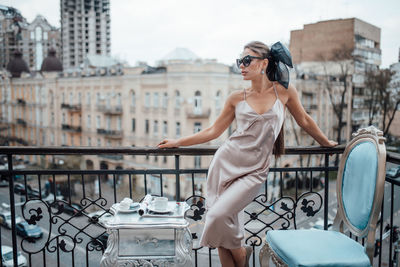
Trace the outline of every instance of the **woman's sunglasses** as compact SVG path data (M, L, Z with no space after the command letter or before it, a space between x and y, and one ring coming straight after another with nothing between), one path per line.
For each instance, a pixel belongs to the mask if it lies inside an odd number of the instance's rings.
M239 69L241 64L243 63L244 66L247 67L250 65L252 60L255 59L265 59L261 57L257 57L248 55L246 56L241 59L236 59L237 66Z

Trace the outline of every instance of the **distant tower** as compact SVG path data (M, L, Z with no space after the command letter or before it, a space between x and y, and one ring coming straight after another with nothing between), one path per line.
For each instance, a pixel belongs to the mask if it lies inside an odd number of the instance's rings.
M111 46L110 35L110 0L60 0L61 20L62 54L62 61L64 69L75 68L80 66L84 61L87 55L110 55Z

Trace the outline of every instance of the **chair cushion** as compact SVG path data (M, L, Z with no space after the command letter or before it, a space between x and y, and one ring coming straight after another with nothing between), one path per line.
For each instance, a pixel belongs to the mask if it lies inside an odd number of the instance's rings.
M302 266L328 266L332 267L343 266L371 266L368 258L362 245L358 243L341 233L335 231L313 230L272 230L267 232L266 239L272 249L289 267Z

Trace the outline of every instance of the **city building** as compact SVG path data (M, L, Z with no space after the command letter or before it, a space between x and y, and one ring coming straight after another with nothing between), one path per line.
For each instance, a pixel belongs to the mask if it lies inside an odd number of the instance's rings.
M0 134L8 137L8 145L28 144L38 146L145 147L155 147L163 138L176 138L192 134L211 125L221 111L225 99L232 90L241 90L248 85L234 67L219 63L215 60L200 59L187 49L180 48L170 53L160 61L157 67L142 65L134 67L123 67L117 64L106 67L92 67L82 70L58 72L51 68L39 74L23 76L9 80L3 73L1 96L2 105L1 114L3 125L9 125ZM83 161L81 168L107 169L175 168L174 157L140 156L135 157L115 155L93 156L87 155ZM180 168L207 168L212 157L188 156L181 159ZM164 183L164 193L168 195L168 191L175 192L175 175ZM219 138L208 144L219 145L234 129L234 124ZM156 175L148 178L150 188L158 188L159 179ZM190 192L188 183L182 183L182 192ZM205 187L205 177L195 177L203 180L198 191Z
M61 20L62 55L61 57L64 69L76 68L80 68L85 59L88 55L96 55L109 56L111 51L110 28L110 0L60 0Z
M18 50L22 55L30 70L31 71L39 71L44 58L47 52L50 48L54 49L59 56L60 50L60 33L58 29L49 24L47 20L43 16L39 15L29 24L17 9L10 7L0 5L0 43L0 68L6 68L8 63L13 59L13 54Z
M329 91L333 92L332 94L334 103L340 102L340 94L346 89L344 98L343 123L344 127L342 128L340 141L343 142L350 139L350 134L359 128L367 126L368 122L368 111L365 103L366 97L364 80L365 76L365 71L369 69L377 69L381 63L380 35L381 36L380 28L356 18L323 21L304 25L303 29L291 31L290 49L299 79L310 79L315 81L319 85L314 87L322 86L325 96L329 100ZM338 122L331 105L331 110L325 111L323 115L327 116L324 120L332 121L329 128L337 127ZM319 101L317 109L325 108ZM378 116L375 123L379 123Z

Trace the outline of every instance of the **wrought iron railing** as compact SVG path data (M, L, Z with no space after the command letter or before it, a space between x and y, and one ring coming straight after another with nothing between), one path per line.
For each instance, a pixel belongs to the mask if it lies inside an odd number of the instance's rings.
M201 248L198 243L205 211L203 205L205 198L198 185L198 178L206 179L207 169L180 169L180 159L189 156L212 156L218 147L205 147L170 149L165 150L145 148L83 148L61 147L1 147L0 154L7 157L8 169L0 171L2 180L8 180L8 188L1 188L0 199L3 209L10 212L10 231L0 227L0 245L7 245L13 248L11 256L16 264L19 251L27 257L27 266L98 266L102 254L106 246L106 232L102 223L110 214L110 206L128 196L138 201L148 193L166 195L170 198L187 201L191 208L187 217L194 242L193 251L193 266L219 266L215 249ZM345 150L343 146L332 148L307 147L309 148L286 148L286 155L307 157L313 155L322 160L320 166L270 167L270 177L254 201L244 210L245 242L254 248L251 266L258 266L258 251L268 229L308 228L313 225L318 226L318 221L323 221L322 228L328 229L332 215L336 209L334 191L335 173L338 167L334 165L336 154L340 154ZM95 155L105 158L110 155L124 161L146 155L169 156L175 158L175 167L170 169L124 169L108 170L104 169L84 170L54 163L50 169L37 167L33 169L15 170L16 156L36 155L40 158L51 157L53 161L60 161L59 157L73 156L79 160L82 155ZM396 190L400 188L399 180L387 178L390 195L385 194L385 200L389 200L390 212L382 217L377 236L377 250L375 261L377 266L388 264L394 267L396 229L392 226L396 225ZM19 214L30 224L40 226L43 230L43 237L37 240L30 236L19 237L21 233L16 224ZM400 160L398 156L388 153L386 161L399 166ZM165 191L167 179L174 179L175 190ZM189 181L190 189L182 192L182 180ZM156 186L150 182L157 179ZM91 213L97 209L96 215Z

